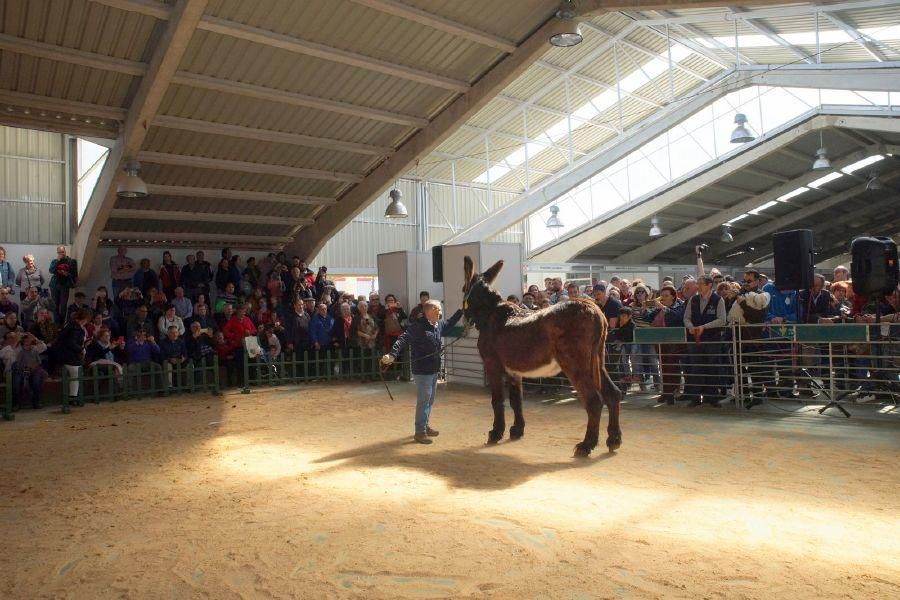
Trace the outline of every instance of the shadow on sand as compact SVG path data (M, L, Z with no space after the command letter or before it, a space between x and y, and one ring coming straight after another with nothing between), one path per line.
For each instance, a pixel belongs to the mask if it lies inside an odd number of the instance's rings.
M515 487L539 476L560 471L587 468L601 461L612 457L613 453L603 453L601 447L593 459L570 458L564 461L531 463L511 455L492 451L512 442L492 446L419 452L403 451L406 447L416 444L408 437L367 445L322 457L312 462L321 464L342 461L326 470L390 467L415 469L442 479L453 489L500 490Z

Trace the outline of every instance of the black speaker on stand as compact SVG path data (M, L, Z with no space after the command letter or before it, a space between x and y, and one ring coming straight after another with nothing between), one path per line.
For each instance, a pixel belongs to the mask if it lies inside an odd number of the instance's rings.
M432 246L432 258L433 282L438 283L443 282L443 269L442 250L442 246Z
M809 290L813 285L815 263L813 245L813 235L811 230L805 229L773 233L774 270L775 274L775 285L780 290Z
M892 294L897 288L900 277L900 262L898 262L898 245L889 237L861 237L853 240L851 244L851 276L854 293L865 295L874 300L876 329L880 329L882 301L885 295ZM873 374L883 372L882 363L881 345L876 343L872 345L873 361ZM880 381L879 386L892 400L895 396L895 384Z

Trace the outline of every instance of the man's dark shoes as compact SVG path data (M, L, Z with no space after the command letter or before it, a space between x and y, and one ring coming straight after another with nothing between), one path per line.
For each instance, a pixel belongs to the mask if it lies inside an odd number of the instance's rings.
M426 427L426 432L427 436L432 437L436 437L439 435L439 431L435 430L430 427Z
M663 394L659 397L658 401L660 404L664 403L667 405L675 405L675 400L672 394Z
M689 406L691 407L695 407L701 405L701 399L698 397L693 397L690 399Z
M414 437L415 442L422 444L429 444L433 443L433 440L429 438L427 432L417 432Z

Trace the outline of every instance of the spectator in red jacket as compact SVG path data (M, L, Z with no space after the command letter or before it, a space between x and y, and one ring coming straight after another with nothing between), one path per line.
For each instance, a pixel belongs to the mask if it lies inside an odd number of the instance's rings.
M242 346L244 337L255 335L257 334L257 330L251 319L246 314L246 308L244 304L239 304L235 307L234 314L228 322L224 324L223 331L229 350L235 350Z

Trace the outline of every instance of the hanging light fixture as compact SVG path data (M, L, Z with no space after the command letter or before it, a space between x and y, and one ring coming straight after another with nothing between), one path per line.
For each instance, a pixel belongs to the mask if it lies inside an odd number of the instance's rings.
M547 221L545 225L549 228L563 228L564 226L558 215L559 209L556 205L552 205L550 208L551 215Z
M755 137L746 124L748 120L745 114L737 113L735 116L734 122L736 126L730 137L731 143L746 143L755 140Z
M663 233L659 225L659 221L657 216L653 216L651 220L651 227L649 231L649 237L654 238L662 237Z
M878 191L883 189L883 185L880 181L878 172L873 172L871 176L866 185L866 191Z
M720 239L721 242L726 243L732 243L734 240L733 236L731 232L731 226L725 223L722 227L722 233Z
M565 48L575 46L579 44L583 41L583 35L581 34L580 27L576 20L577 14L573 0L562 0L555 17L560 20L563 28L562 31L551 36L549 40L552 46Z
M408 212L405 206L401 201L403 195L399 189L393 188L395 189L390 190L389 195L391 201L385 211L384 216L386 218L408 218Z
M814 171L819 170L831 170L832 167L827 155L827 149L824 144L824 137L822 132L820 130L820 146L816 153L816 158L813 164L812 168Z
M140 163L136 161L128 161L124 167L126 177L121 181L117 187L116 195L121 198L144 198L148 196L147 186L138 175L140 171Z

